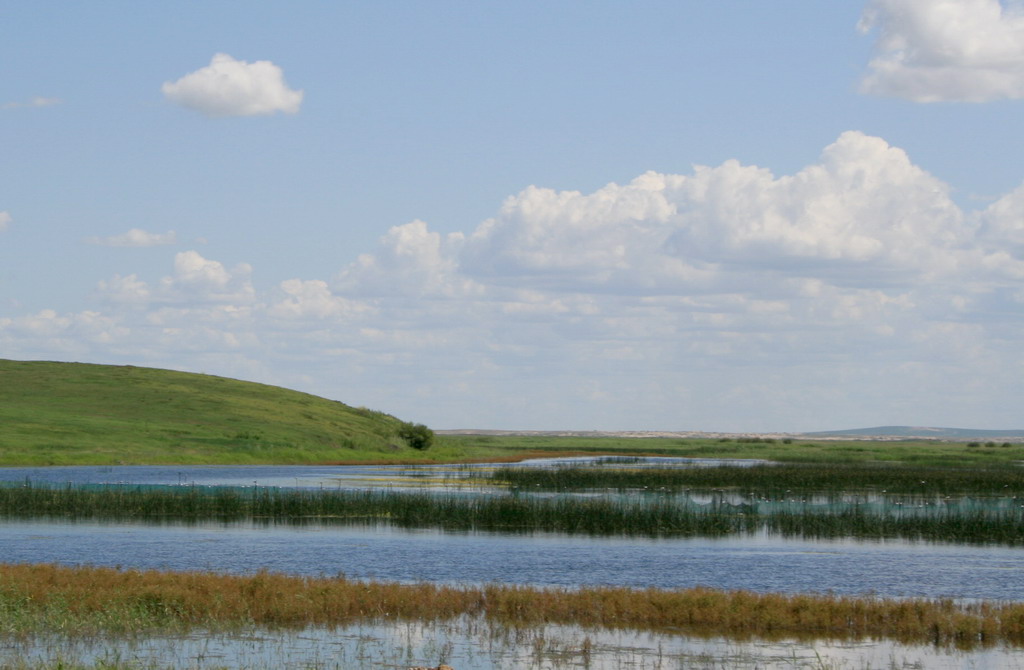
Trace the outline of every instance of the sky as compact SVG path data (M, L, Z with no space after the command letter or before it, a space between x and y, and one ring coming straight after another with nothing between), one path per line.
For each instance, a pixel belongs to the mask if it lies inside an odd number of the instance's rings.
M89 3L0 1L0 358L140 365L212 374L278 385L397 415L436 428L786 432L891 425L1024 428L1024 2L990 0L562 1L468 2L435 1Z

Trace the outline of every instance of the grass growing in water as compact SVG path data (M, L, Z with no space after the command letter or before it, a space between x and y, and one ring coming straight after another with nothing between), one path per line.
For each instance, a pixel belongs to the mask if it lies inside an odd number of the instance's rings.
M271 488L87 486L55 488L25 485L0 487L0 515L12 518L57 517L75 519L136 520L146 522L219 520L226 521L260 520L288 523L386 523L401 527L516 532L544 531L595 535L678 536L722 536L766 530L789 536L824 538L887 538L972 543L1024 544L1024 510L1019 506L991 509L962 510L958 507L911 508L897 503L882 509L872 506L848 505L832 508L799 503L760 510L756 503L698 505L674 496L593 497L559 496L434 494L368 490L358 491L292 490Z
M749 466L734 466L625 469L619 466L537 468L503 467L482 475L492 481L526 489L537 488L553 491L568 491L584 489L611 489L624 490L665 488L670 490L732 488L770 498L794 491L806 492L885 491L891 494L920 495L976 495L1005 496L1024 495L1024 469L1016 464L998 467L960 469L903 465L861 464L758 464Z
M247 626L294 627L346 625L358 620L445 620L468 614L511 626L556 623L648 630L675 629L685 634L747 638L849 639L882 638L908 643L928 643L968 648L991 644L1024 645L1024 603L958 603L947 600L891 600L811 595L756 594L749 592L726 592L703 588L672 590L612 588L548 589L509 586L461 587L425 584L354 582L339 578L310 578L261 573L245 577L196 572L177 573L47 565L0 565L0 634L20 635L61 630L70 635L176 632L192 628L223 630Z

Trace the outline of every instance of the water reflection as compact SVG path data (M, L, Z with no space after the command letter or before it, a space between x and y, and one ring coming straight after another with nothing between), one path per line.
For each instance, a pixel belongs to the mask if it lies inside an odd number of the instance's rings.
M460 670L559 670L569 668L596 670L687 668L754 670L844 668L853 670L885 667L948 670L963 668L1024 669L1024 660L1016 649L993 648L970 652L879 642L827 642L763 641L737 642L717 638L701 639L662 633L599 630L555 625L532 628L509 628L466 617L449 622L431 623L408 622L368 623L337 629L307 629L299 631L251 630L233 634L194 633L189 635L127 639L71 639L53 636L8 642L0 651L0 663L99 664L130 660L142 667L326 669L395 668L446 663Z
M384 487L391 489L456 488L493 489L479 477L507 464L470 464L299 466L76 466L0 468L0 482L25 482L59 484L113 484L227 486L251 486L291 488L326 488L359 489ZM631 467L707 467L729 463L737 465L751 465L765 461L652 457L630 458ZM528 460L518 463L517 467L557 467L586 464L622 464L622 457L567 457Z
M0 541L4 562L115 566L145 569L198 570L246 574L262 569L291 574L322 575L343 574L353 579L464 584L506 583L564 587L608 585L637 587L682 588L695 586L783 593L809 592L896 597L939 597L1024 600L1024 551L1019 549L898 542L810 541L780 539L765 534L721 539L594 538L550 534L516 535L408 530L385 527L265 526L207 523L188 527L87 523L47 523L7 521L0 526Z
M469 583L505 582L545 586L609 585L672 588L699 586L767 592L830 592L845 595L976 598L1024 600L1024 549L895 541L788 539L761 533L717 539L699 538L660 539L571 536L543 533L519 535L406 530L379 526L329 526L315 522L296 527L251 522L179 524L31 522L7 520L0 523L0 560L7 562L50 562L180 570L198 569L246 574L261 569L297 574L343 574L359 579ZM236 466L182 467L163 466L0 468L0 481L79 484L129 482L136 485L277 486L288 488L410 488L479 493L478 482L467 477L496 465L427 466ZM807 505L885 507L901 514L933 513L956 507L972 510L978 501L860 495L770 500L723 492L656 493L652 496L689 496L690 504L747 506L758 511ZM660 467L722 464L721 460L644 459ZM596 461L576 458L527 462L536 468ZM1018 502L986 500L987 509L999 511ZM634 492L615 495L640 497L653 495Z

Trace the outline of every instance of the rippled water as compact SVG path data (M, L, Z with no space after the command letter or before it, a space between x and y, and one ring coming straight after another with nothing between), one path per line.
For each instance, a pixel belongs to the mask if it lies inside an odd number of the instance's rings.
M195 569L248 574L261 569L294 574L347 576L356 579L475 584L497 582L550 586L607 585L671 588L702 586L763 592L831 592L844 595L917 596L1024 600L1024 552L1017 548L960 546L902 542L806 541L768 537L664 539L600 538L546 534L512 535L485 533L460 534L379 527L270 526L201 524L193 526L148 526L131 524L6 522L0 525L0 544L5 562L48 562L177 570Z
M129 659L145 667L225 668L234 667L285 670L350 670L354 668L399 668L446 663L461 670L556 670L578 668L589 670L666 670L672 668L715 670L784 670L842 668L846 670L877 668L956 670L967 668L1009 670L1024 670L1024 659L1016 649L993 648L970 652L879 642L797 642L793 641L749 642L694 638L663 633L584 629L571 626L550 626L531 628L507 628L466 617L442 623L399 622L355 625L337 629L308 629L297 632L257 630L232 635L195 633L185 636L152 637L128 640L41 638L16 641L0 649L0 658L51 663L56 658L91 664Z

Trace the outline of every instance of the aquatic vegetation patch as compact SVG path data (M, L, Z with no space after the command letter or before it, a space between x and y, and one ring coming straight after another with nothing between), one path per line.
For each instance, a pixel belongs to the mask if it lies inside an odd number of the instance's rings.
M462 494L455 492L406 492L382 490L316 490L226 487L95 485L52 487L27 484L0 486L0 516L10 518L52 518L130 521L149 523L202 521L343 524L387 524L404 528L433 528L462 531L553 532L599 536L716 537L765 531L795 537L820 538L886 538L971 543L1024 544L1024 507L1013 503L967 507L948 505L914 506L897 503L882 505L817 505L812 502L795 502L778 505L718 500L703 505L681 496L543 496L519 494Z
M730 488L769 498L796 492L825 492L882 491L892 494L917 495L959 495L1024 496L1024 468L1016 464L989 467L957 468L886 464L771 464L663 467L627 467L638 464L609 461L611 465L559 467L549 468L507 466L473 476L517 488L562 491L593 489L638 490L666 489L670 490Z
M688 635L729 637L735 639L883 639L969 648L995 644L1024 645L1024 603L960 602L949 600L895 600L808 595L763 594L698 588L679 590L611 588L549 589L499 585L476 587L348 581L343 578L292 576L263 572L243 577L212 573L121 570L112 568L0 564L0 634L11 636L58 631L66 635L149 633L194 629L225 630L242 627L291 628L346 625L358 621L412 620L439 621L474 615L508 626L559 624L658 631L670 629Z

